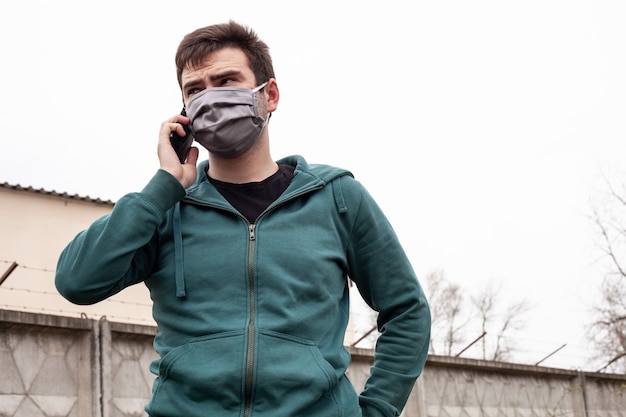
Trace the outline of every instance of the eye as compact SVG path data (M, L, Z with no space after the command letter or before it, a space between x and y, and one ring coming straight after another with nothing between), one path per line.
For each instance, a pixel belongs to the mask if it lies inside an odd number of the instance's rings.
M194 87L187 90L187 96L190 97L195 94L201 91L201 89L199 88Z
M234 80L229 78L224 78L220 80L219 85L221 86L225 86L234 82Z

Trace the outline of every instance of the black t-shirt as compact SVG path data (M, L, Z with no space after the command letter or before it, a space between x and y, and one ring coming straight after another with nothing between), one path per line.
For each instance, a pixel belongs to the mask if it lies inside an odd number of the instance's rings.
M279 168L276 173L262 181L240 184L236 184L224 182L210 178L209 180L235 209L247 218L250 223L254 223L259 215L285 191L293 178L295 167L287 164L279 164Z

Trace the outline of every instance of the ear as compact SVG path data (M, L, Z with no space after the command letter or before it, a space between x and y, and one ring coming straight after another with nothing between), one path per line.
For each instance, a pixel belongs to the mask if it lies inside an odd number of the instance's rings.
M267 85L263 89L266 95L267 101L267 111L271 113L275 111L277 108L279 100L279 91L277 83L274 78L270 78Z

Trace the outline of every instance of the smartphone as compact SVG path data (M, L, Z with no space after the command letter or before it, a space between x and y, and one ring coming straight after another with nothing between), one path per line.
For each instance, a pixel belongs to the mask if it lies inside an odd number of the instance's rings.
M192 144L194 139L191 133L190 129L188 125L182 124L185 131L185 135L186 136L182 137L175 132L170 132L170 138L171 144L179 158L181 164L184 163L187 156L188 151ZM186 117L186 111L184 106L180 114Z

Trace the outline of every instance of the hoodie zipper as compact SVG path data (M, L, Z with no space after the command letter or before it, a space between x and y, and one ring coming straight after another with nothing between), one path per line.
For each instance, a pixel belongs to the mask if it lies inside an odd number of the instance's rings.
M256 307L254 281L254 274L253 261L256 242L256 237L255 232L256 224L248 224L249 232L248 255L248 279L250 303L249 308L250 319L248 329L247 354L246 363L245 386L245 400L244 417L248 417L250 413L252 392L252 384L254 369L254 351L255 345L254 341L256 324Z

